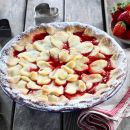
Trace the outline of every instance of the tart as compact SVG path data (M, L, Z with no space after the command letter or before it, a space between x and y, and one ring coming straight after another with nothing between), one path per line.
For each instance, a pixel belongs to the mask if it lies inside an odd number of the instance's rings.
M1 53L1 62L0 72L2 76L0 78L2 86L5 92L19 102L24 103L33 108L45 110L49 109L58 111L59 110L65 110L77 108L85 108L93 105L107 99L108 98L121 87L124 80L126 76L126 59L125 55L123 51L120 47L112 38L102 31L93 27L89 25L78 23L52 23L50 24L43 24L39 26L32 28L24 32L20 35L16 37L7 44L3 49Z

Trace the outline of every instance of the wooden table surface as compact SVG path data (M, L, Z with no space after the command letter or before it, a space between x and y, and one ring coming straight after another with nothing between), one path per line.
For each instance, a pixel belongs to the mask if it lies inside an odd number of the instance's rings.
M0 18L8 18L11 26L13 36L14 36L20 33L30 26L34 25L34 7L40 3L49 3L51 7L56 7L59 9L59 13L60 13L58 21L76 21L86 23L88 23L97 27L110 33L110 18L109 11L113 0L0 0ZM0 90L0 113L2 113L2 117L0 119L0 130L80 130L77 126L76 122L78 116L80 112L62 113L54 113L42 112L34 110L31 109L24 106L22 106L14 102L5 95L1 89ZM128 118L123 120L118 129L119 130L130 130L130 118ZM0 38L0 44L2 44L6 43L9 39L10 38ZM130 47L130 46L124 46L124 45L120 43L121 46L126 49Z

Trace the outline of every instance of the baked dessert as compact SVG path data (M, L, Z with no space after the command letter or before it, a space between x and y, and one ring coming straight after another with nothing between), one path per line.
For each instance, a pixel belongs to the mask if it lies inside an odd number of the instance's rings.
M124 70L126 66L126 61L125 56L123 52L119 46L114 44L110 37L95 31L91 26L83 26L78 23L72 24L59 23L60 27L56 24L51 24L43 25L30 29L21 35L16 38L15 41L11 41L10 47L5 47L2 53L3 54L1 59L3 59L5 51L8 48L8 55L6 51L7 58L5 63L6 65L6 76L9 87L12 92L19 94L22 98L27 100L30 102L44 104L48 106L65 106L74 104L86 101L87 99L98 98L102 96L106 91L114 89L121 85L126 74ZM120 64L124 65L122 68ZM66 24L62 27L60 26Z

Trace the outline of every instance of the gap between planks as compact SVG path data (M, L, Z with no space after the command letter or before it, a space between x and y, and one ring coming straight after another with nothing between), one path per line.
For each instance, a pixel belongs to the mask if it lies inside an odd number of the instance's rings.
M10 130L13 130L14 119L15 113L16 103L17 102L13 101L12 111L11 118L11 123ZM28 0L25 0L25 4L24 13L23 26L23 32L25 30L26 16L27 8Z

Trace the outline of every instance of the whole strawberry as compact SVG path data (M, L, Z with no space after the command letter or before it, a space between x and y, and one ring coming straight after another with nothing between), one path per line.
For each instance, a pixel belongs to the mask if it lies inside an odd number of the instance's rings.
M126 34L126 39L130 39L130 30L126 31L126 32L125 36Z
M127 3L126 7L125 5L125 10L126 10L130 11L130 3Z
M116 6L112 8L111 13L113 21L113 22L117 22L117 20L119 16L123 11L124 13L124 9L125 5L124 3L117 3L117 5Z
M121 37L124 33L126 30L126 24L122 21L120 21L116 23L113 29L113 35L118 36L120 36Z
M126 24L130 25L130 11L126 10L128 11L125 11L119 15L118 20L118 21L122 21L126 22Z

